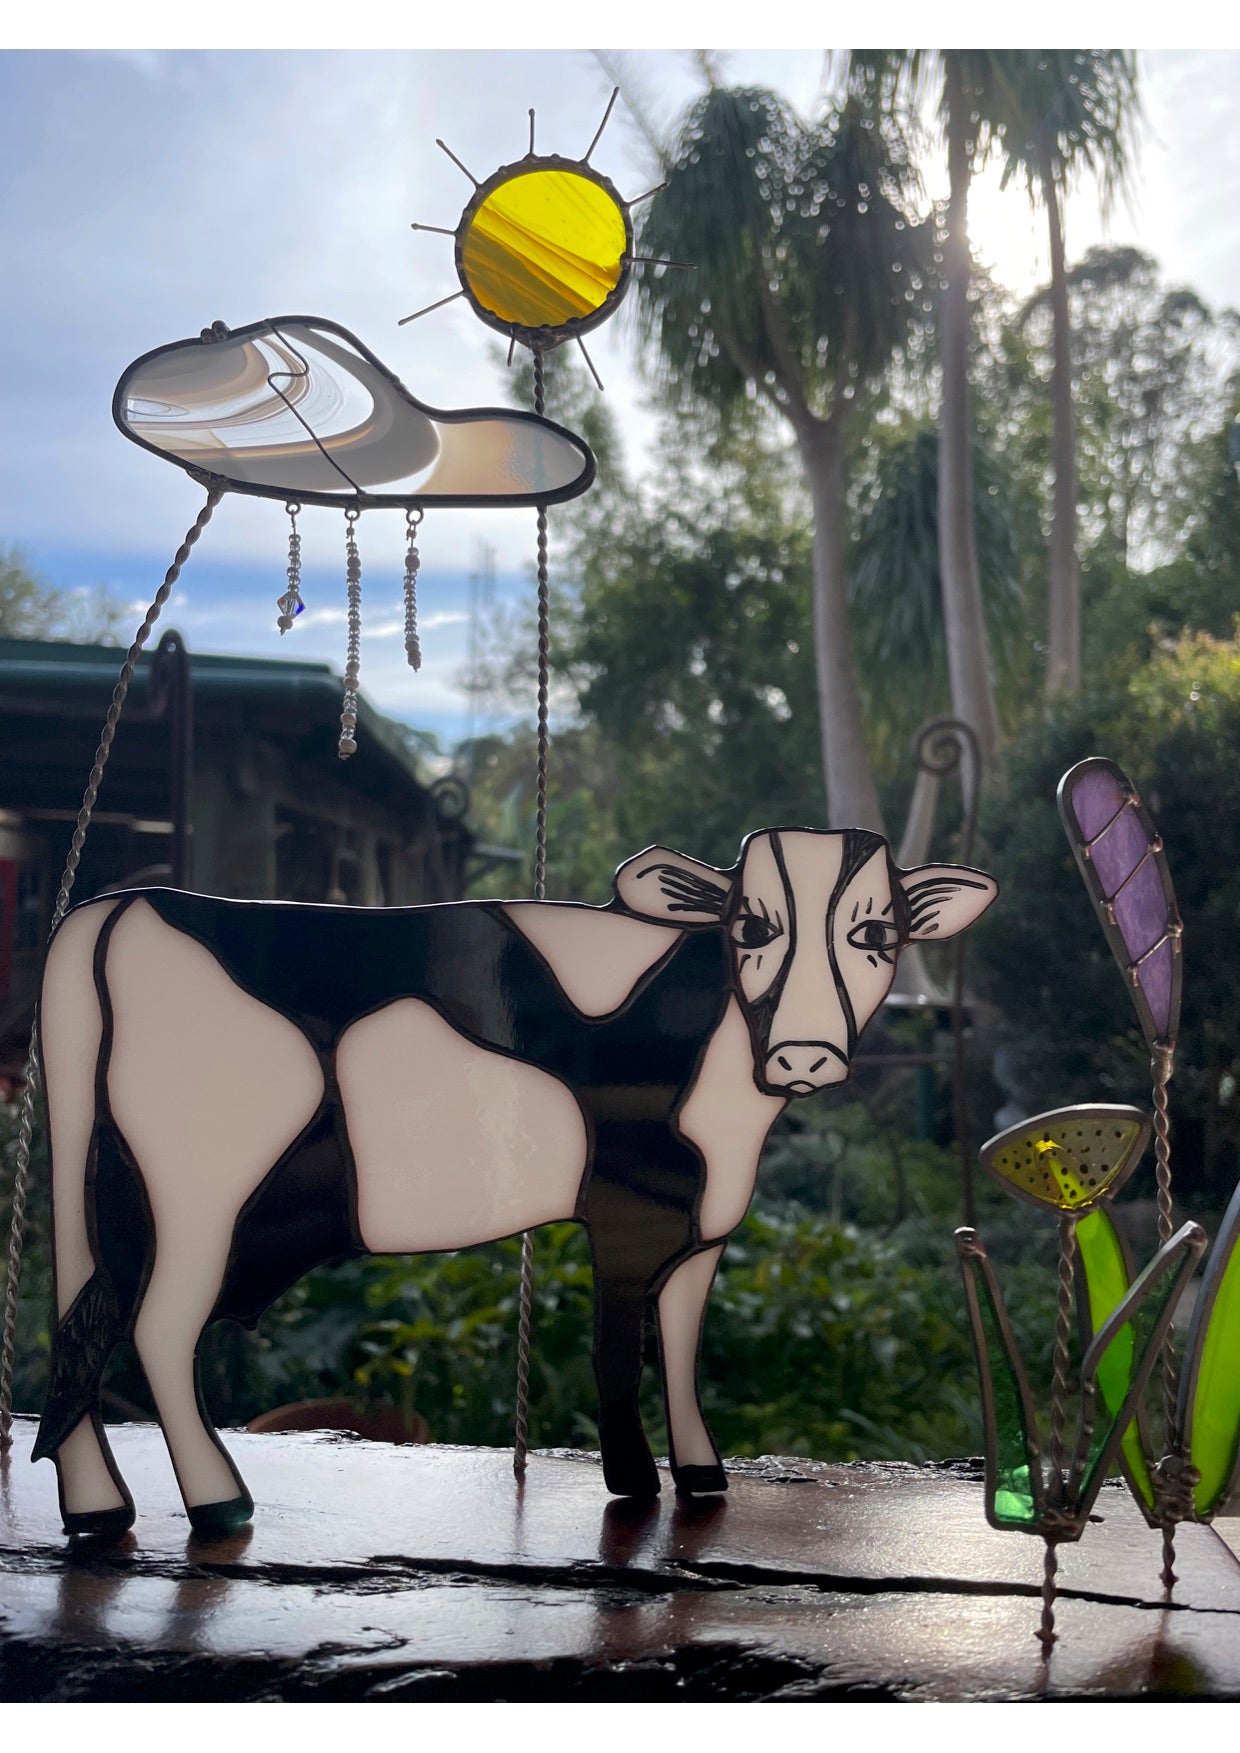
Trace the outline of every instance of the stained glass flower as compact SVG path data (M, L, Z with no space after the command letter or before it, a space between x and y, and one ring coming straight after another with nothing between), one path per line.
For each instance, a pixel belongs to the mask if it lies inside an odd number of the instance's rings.
M1151 1132L1151 1121L1141 1110L1125 1105L1099 1104L1075 1106L1042 1114L1001 1132L981 1148L981 1166L1010 1192L1028 1202L1062 1214L1083 1215L1114 1195L1127 1179L1143 1153Z

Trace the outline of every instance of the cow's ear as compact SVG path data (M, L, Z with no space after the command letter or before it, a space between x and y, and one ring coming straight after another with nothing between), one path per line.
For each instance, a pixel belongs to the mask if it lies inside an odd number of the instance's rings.
M899 874L908 903L910 916L909 941L935 941L953 937L974 923L998 895L998 885L993 878L980 871L953 865L927 865Z
M645 850L621 866L614 879L615 893L628 912L647 920L686 927L718 924L727 910L733 879L711 866L659 845Z

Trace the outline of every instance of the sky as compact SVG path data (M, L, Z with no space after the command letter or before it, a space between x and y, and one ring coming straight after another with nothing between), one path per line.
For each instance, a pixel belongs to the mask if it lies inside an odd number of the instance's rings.
M579 156L598 129L612 82L589 50L154 50L0 50L0 521L0 546L17 546L35 570L57 585L107 584L131 606L135 627L202 497L183 472L124 440L111 422L112 389L129 360L222 318L232 327L287 312L326 316L353 331L425 401L444 409L507 403L503 344L459 302L402 328L398 319L457 290L450 238L410 231L410 221L453 227L472 185L435 143L439 135L478 179L527 150L529 107L536 108L538 150ZM1156 49L1141 54L1146 118L1132 197L1105 220L1088 185L1068 199L1066 218L1069 258L1100 240L1137 243L1214 305L1240 303L1240 51ZM400 589L403 525L398 512L364 517L362 688L381 709L451 739L466 731L469 711L457 681L466 652L468 576L490 549L500 602L532 595L533 511L431 511L420 534L424 669L415 677L404 666ZM164 615L194 650L322 659L342 668L344 653L343 523L338 513L309 507L302 513L305 615L281 642L274 601L284 587L287 523L276 503L228 496L219 507ZM1022 293L1046 278L1043 223L1022 193L979 177L971 204L973 246L1004 284ZM588 340L633 471L641 474L654 429L632 326L623 312ZM615 51L623 83L664 124L701 89L694 57L680 50ZM733 50L720 57L727 81L773 85L810 114L824 87L823 50ZM649 148L622 100L591 160L630 198L657 181ZM941 194L946 177L940 161L928 167L927 195Z

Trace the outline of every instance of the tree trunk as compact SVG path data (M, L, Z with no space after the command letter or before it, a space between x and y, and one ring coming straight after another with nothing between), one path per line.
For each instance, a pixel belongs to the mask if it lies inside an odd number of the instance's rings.
M848 612L843 455L843 434L837 421L815 422L798 432L798 442L810 490L813 513L814 643L828 825L833 828L857 827L884 832L863 729L859 696L853 664Z
M1049 221L1053 331L1052 407L1053 415L1052 456L1054 479L1049 560L1047 693L1076 695L1080 687L1080 581L1076 550L1076 482L1074 422L1071 375L1071 334L1061 211L1050 152L1044 145L1040 151L1040 178Z
M950 185L943 256L945 284L940 312L940 358L942 381L942 404L937 487L939 561L953 713L970 725L977 736L985 775L994 767L999 745L999 727L990 670L975 539L968 376L970 258L967 231L967 202L970 177L968 103L952 53L945 54L945 78L948 102L948 150Z

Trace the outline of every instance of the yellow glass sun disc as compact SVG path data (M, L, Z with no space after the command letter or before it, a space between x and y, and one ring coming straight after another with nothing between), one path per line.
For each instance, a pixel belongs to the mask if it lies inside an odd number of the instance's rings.
M511 176L494 187L464 221L459 237L458 260L462 283L483 314L516 328L531 329L586 323L601 311L621 282L628 239L624 211L614 195L591 178L573 170L539 169Z
M1148 1119L1140 1110L1116 1104L1062 1110L1029 1120L989 1141L980 1154L983 1166L1010 1191L1027 1200L1061 1212L1083 1214L1118 1191L1142 1153L1150 1132Z

